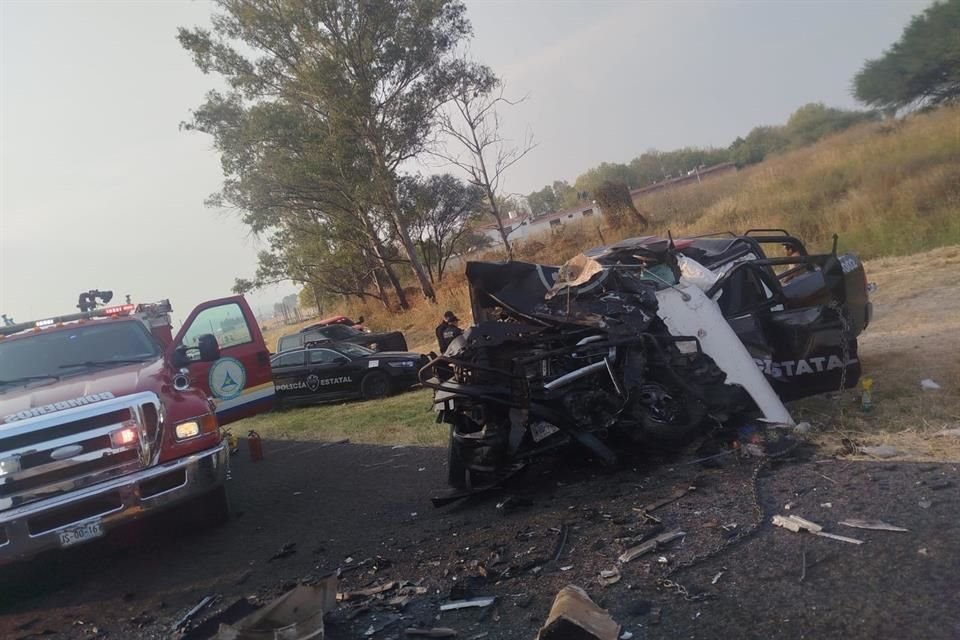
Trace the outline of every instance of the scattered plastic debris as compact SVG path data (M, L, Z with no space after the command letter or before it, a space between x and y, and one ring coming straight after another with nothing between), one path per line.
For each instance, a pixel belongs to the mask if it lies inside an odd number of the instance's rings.
M918 506L921 508L925 509L929 509L932 505L932 501L931 501L927 499L922 499L918 501Z
M189 628L195 616L201 611L219 599L220 595L208 595L202 599L183 616L174 623L173 628L174 631L183 631ZM80 625L85 624L81 620Z
M921 389L926 390L940 390L942 387L937 383L931 379L927 378L920 381Z
M537 640L564 640L568 638L576 638L580 640L620 640L622 627L611 617L609 613L594 603L583 589L569 584L558 592L544 625L537 636Z
M434 638L443 638L454 637L458 635L456 631L450 628L431 628L427 629L421 628L409 628L404 631L405 635L410 636Z
M832 502L824 502L820 504L821 509L822 508L832 508Z
M621 577L620 571L616 566L608 570L601 570L598 581L604 587L610 586L620 581Z
M720 571L715 575L711 581L711 585L716 585L724 573L724 571Z
M774 515L771 520L774 525L797 533L804 530L818 536L859 545L864 541L823 531L823 526L795 515L786 516Z
M395 580L364 589L350 592L336 593L336 600L343 602L366 598L392 590L398 587L398 583Z
M469 599L456 601L452 601L445 603L440 606L440 611L445 611L462 609L467 608L485 608L495 603L496 597L480 597Z
M819 525L796 515L785 516L775 515L772 518L772 523L776 526L784 528L794 532L799 532L802 530L806 530L812 533L819 533L823 528Z
M865 541L836 534L820 531L815 533L815 535L828 538L835 540L849 543L859 545L864 543Z
M875 530L899 532L908 532L908 529L880 521L871 521L860 519L848 519L839 522L838 524L849 527L862 529Z
M636 558L653 551L659 547L687 534L681 530L675 530L658 535L654 538L627 550L619 556L618 561L622 564L628 563Z
M299 585L274 600L261 609L231 625L222 624L214 640L261 640L265 638L282 638L286 640L304 640L324 637L324 615L335 607L338 581L336 575L330 575L321 579L314 585Z

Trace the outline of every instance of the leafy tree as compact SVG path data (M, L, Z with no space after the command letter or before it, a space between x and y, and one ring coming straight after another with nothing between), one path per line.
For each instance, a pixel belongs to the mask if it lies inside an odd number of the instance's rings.
M606 181L595 190L594 197L606 220L615 228L620 228L632 222L638 223L641 229L646 229L649 225L648 221L637 209L632 200L628 186L624 183L618 183Z
M865 104L894 112L912 106L936 106L960 100L960 5L960 0L948 0L931 5L922 13L913 17L899 39L881 57L866 61L853 80L853 92L856 98Z
M564 180L556 180L550 185L546 185L540 190L528 194L527 199L533 216L537 216L563 209L576 201L576 190Z
M212 132L218 147L236 148L232 157L224 159L227 201L231 200L230 179L240 183L252 171L263 168L262 152L278 141L290 160L309 141L312 158L322 158L326 176L335 175L338 168L345 177L332 189L328 181L308 190L309 212L321 216L316 200L329 197L341 208L370 211L388 221L426 297L434 299L432 286L404 221L397 197L398 167L424 151L436 121L437 112L461 72L452 52L471 33L463 4L457 0L273 0L215 0L221 12L212 16L213 31L179 29L178 38L202 71L221 74L231 89L226 96L213 91L195 116L194 128ZM250 134L242 127L231 130L225 124L233 120L252 127L269 118L291 121L285 130L291 137L267 142L243 154L240 139ZM271 192L271 175L264 173L262 194ZM370 227L374 220L358 220L359 227ZM197 115L214 113L226 109L210 119ZM324 147L319 149L315 139L322 138ZM304 172L314 168L308 160Z
M831 133L843 130L861 122L875 120L880 116L875 112L865 112L845 110L827 107L821 103L809 103L798 108L790 117L784 128L784 132L794 147L811 144Z
M531 210L532 215L537 216L558 210L558 199L551 185L546 185L541 190L532 192L526 197Z
M631 188L639 185L634 183L634 176L628 165L617 163L610 163L604 162L582 174L575 181L574 188L581 198L585 197L590 198L604 182L622 183ZM577 203L575 201L570 207Z
M769 126L758 126L751 130L746 138L737 138L730 146L731 160L741 167L759 162L769 155L786 148L790 143L789 139L785 132L783 127Z
M494 219L508 259L513 260L512 249L508 237L511 231L506 222L508 211L501 206L503 175L536 146L530 133L518 145L503 137L498 109L518 103L505 98L502 82L488 68L461 61L460 72L453 90L449 107L441 116L441 130L450 142L437 148L434 154L466 172L469 183L484 190L488 211Z
M453 256L473 248L478 244L478 240L471 232L467 222L481 211L486 195L481 187L465 184L451 174L434 175L424 180L409 178L402 185L402 200L409 211L410 229L433 282L441 282L449 259Z

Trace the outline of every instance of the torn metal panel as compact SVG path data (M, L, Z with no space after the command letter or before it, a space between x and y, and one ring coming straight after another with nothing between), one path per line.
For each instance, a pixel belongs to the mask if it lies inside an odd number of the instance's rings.
M250 615L233 625L221 625L214 640L322 640L325 636L323 617L336 606L337 587L338 581L336 575L330 575L315 585L300 585L277 598L258 611Z
M622 627L612 618L608 612L594 603L583 589L569 584L558 592L544 625L537 636L537 640L561 640L569 638L578 638L594 640L618 640Z

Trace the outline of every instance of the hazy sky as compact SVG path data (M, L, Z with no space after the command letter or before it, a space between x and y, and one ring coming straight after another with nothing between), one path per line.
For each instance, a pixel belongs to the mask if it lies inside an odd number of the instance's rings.
M92 288L112 289L142 302L170 297L180 319L199 301L228 294L235 276L253 276L259 245L231 213L205 209L203 199L218 189L221 177L218 159L205 135L178 131L178 126L217 81L201 74L175 40L176 27L206 24L212 7L205 1L23 2L0 0L0 310L22 320L72 311L78 292ZM510 96L529 96L526 102L503 114L510 135L521 137L528 128L540 145L509 174L507 189L524 194L558 178L570 180L600 161L626 161L650 148L726 145L758 124L780 124L800 104L816 101L843 107L856 106L849 94L850 79L866 57L875 57L897 39L910 16L920 12L930 1L794 2L498 2L478 0L467 3L475 32L471 53L504 77ZM294 289L288 285L252 295L254 304L265 307Z

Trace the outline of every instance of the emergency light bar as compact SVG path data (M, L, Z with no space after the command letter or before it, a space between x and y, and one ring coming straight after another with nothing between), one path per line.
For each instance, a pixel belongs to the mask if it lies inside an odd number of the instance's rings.
M11 335L32 329L37 329L52 326L56 324L81 320L129 315L142 314L147 317L153 317L168 313L173 310L168 299L155 303L114 305L112 306L85 312L71 314L5 326L0 326L0 337Z

